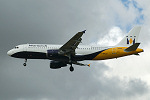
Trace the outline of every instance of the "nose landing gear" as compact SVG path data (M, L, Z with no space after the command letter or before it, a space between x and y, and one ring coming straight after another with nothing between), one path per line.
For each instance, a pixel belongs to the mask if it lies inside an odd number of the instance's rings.
M24 61L23 66L24 66L28 65L26 63L27 63L27 59L25 59L25 62Z

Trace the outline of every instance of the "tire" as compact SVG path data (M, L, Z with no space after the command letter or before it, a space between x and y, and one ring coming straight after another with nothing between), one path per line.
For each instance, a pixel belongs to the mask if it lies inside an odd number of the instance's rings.
M74 69L71 65L70 70L72 73L74 70Z
M26 66L26 63L23 63L23 66Z

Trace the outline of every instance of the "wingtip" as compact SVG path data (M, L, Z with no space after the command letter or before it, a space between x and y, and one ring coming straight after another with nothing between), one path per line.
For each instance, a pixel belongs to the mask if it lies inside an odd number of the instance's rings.
M81 32L85 33L87 31L85 30Z
M88 67L90 67L90 64L88 64Z

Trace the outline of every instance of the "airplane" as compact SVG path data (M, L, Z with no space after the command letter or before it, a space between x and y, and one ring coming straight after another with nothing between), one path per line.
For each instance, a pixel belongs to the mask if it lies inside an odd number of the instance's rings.
M24 44L16 46L12 49L7 52L8 55L12 57L25 59L25 62L22 64L26 67L27 59L46 59L51 60L50 63L50 68L55 69L61 68L62 67L66 67L69 63L70 67L70 71L73 72L74 70L73 64L83 66L90 66L90 64L85 64L79 63L80 61L89 60L103 60L117 58L125 56L134 55L139 55L140 52L144 52L144 50L139 48L140 43L137 42L138 38L141 28L141 26L134 26L129 32L117 45L113 46L104 47L88 45L78 45L80 44L82 40L82 36L85 32L86 30L79 32L73 36L70 40L63 45L44 44Z

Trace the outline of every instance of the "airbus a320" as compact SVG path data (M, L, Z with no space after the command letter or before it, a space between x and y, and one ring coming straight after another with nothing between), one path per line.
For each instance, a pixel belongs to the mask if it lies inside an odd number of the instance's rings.
M83 66L90 66L90 64L86 64L80 63L80 61L89 60L103 60L117 58L125 56L134 55L139 55L139 53L145 51L142 49L138 48L140 44L141 43L137 42L138 38L141 28L140 26L137 26L133 28L117 45L113 46L104 47L88 45L78 45L80 44L82 40L82 36L85 32L86 31L79 32L73 36L70 40L63 45L42 44L24 44L16 46L12 49L7 52L8 55L12 57L25 59L25 61L23 64L25 67L27 64L27 59L46 59L51 60L50 63L50 68L55 69L61 68L62 67L66 67L69 63L70 67L70 70L71 72L75 70L74 69L73 64Z

